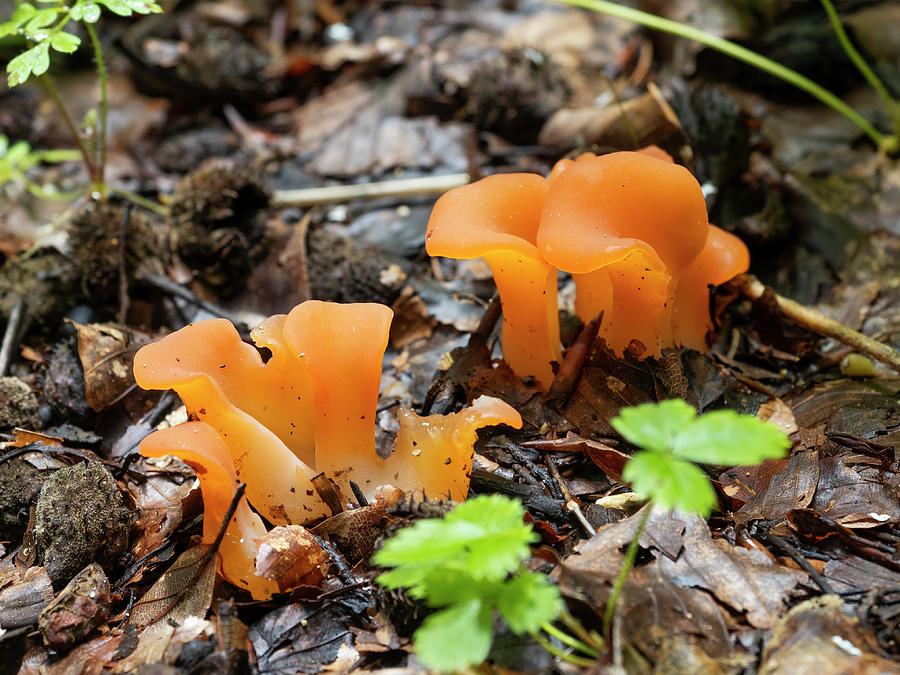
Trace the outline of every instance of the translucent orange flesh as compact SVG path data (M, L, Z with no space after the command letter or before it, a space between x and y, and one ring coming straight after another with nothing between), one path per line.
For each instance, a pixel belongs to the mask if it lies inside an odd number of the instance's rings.
M401 410L398 416L400 426L395 450L386 463L389 472L394 471L387 481L418 492L429 498L445 498L462 501L467 497L473 458L473 448L478 428L490 425L504 424L521 429L522 419L510 405L496 398L481 396L475 400L471 406L453 414L421 417L409 410Z
M301 523L325 515L327 509L312 486L313 469L294 454L277 435L252 414L257 414L280 429L292 429L291 424L312 426L301 415L293 416L292 403L298 403L294 384L283 381L289 376L277 371L270 377L256 350L242 342L234 327L226 320L216 319L193 324L140 349L135 356L134 371L136 382L145 389L175 389L191 416L208 423L219 432L225 441L240 479L247 484L247 499L266 519L275 524ZM273 412L280 407L285 419L273 419ZM308 405L311 398L307 393L303 401ZM236 401L254 413L250 413L239 407Z
M503 311L502 344L504 358L519 376L533 375L544 389L548 389L553 379L550 361L561 361L558 323L556 269L540 256L535 246L541 211L548 189L548 182L539 176L530 174L505 174L491 176L472 184L449 191L438 200L430 217L426 237L426 249L429 255L461 259L484 257L490 267L499 292Z
M383 356L387 344L392 312L387 306L372 303L344 304L308 301L293 308L283 326L284 337L294 356L304 363L313 384L316 411L315 434L315 468L349 488L349 475L363 471L378 461L374 440L375 419Z
M676 343L702 351L708 351L707 333L713 329L709 301L709 285L719 285L748 270L750 261L748 247L737 237L711 224L708 240L702 252L691 264L678 281L673 310L673 334Z
M144 438L140 445L140 453L147 457L175 455L194 469L199 481L204 504L203 543L208 545L214 543L231 503L238 481L225 440L210 426L202 422L190 422L175 427L157 431ZM230 582L249 591L255 600L266 600L279 590L277 584L257 576L255 572L255 559L258 541L267 533L262 519L250 509L245 500L241 499L218 550L222 575Z
M705 202L700 186L687 169L662 159L639 152L620 152L598 157L584 154L553 175L542 214L537 240L538 248L546 260L558 268L577 274L585 274L625 258L629 252L642 249L657 255L670 275L677 275L700 253L706 241L708 225Z

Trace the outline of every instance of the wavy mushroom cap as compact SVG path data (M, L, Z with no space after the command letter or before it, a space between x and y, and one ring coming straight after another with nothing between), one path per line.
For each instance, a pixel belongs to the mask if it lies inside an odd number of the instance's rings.
M510 251L537 258L536 243L541 214L549 183L539 175L517 173L492 175L470 184L450 190L439 198L430 217L426 233L426 250L429 255L461 259L469 259L483 256L494 251Z
M583 155L574 161L568 160L553 173L537 238L538 249L549 262L562 270L578 274L585 274L619 261L635 251L658 257L671 275L679 273L701 252L706 241L708 226L706 206L700 185L687 169L664 159L642 152L619 152L601 156Z

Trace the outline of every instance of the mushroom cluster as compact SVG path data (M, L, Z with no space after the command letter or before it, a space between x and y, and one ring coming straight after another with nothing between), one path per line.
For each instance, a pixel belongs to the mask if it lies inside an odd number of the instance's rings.
M339 304L307 300L287 314L270 317L251 333L257 348L242 341L235 327L224 318L197 322L140 349L134 358L135 381L144 389L175 389L193 421L151 434L141 442L140 451L147 456L176 455L197 470L205 503L204 541L218 530L238 480L246 484L247 500L266 521L275 525L303 524L330 514L312 482L321 473L334 481L344 495L350 495L352 480L370 500L379 486L389 484L425 495L463 500L467 494L477 428L500 423L520 428L522 419L512 407L498 399L483 396L458 413L421 417L410 410L400 410L396 449L384 460L375 449L375 422L382 361L393 312L379 304ZM252 562L260 532L266 533L259 516L239 508L221 549L223 576L261 598L271 594L273 585L254 576ZM258 347L268 349L272 356L264 361Z
M601 156L589 154L557 163L547 180L535 174L499 174L443 194L432 212L426 235L426 250L430 255L463 259L483 257L491 268L503 308L502 345L504 357L516 374L532 376L547 390L554 379L551 362L560 360L557 297L557 270L572 273L576 289L576 313L585 322L604 312L599 334L618 355L629 348L640 357L658 356L664 348L682 345L707 350L707 332L713 326L709 310L709 284L718 285L749 268L748 249L737 237L709 224L702 189L694 177L661 149L653 147L636 152L619 152Z

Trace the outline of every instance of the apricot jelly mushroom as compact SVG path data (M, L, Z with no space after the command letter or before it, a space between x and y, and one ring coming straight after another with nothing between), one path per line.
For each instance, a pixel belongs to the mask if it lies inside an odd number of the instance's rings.
M586 322L604 310L604 319L600 331L614 351L621 354L635 338L644 345L644 355L659 354L661 348L671 345L671 309L678 277L701 252L706 242L708 225L705 201L697 180L686 170L657 154L644 152L619 152L598 157L588 154L556 166L551 177L537 238L537 248L549 263L572 274L576 285L576 313Z
M349 481L353 480L370 499L379 485L390 484L436 497L449 495L462 500L467 493L477 427L502 423L521 427L521 418L511 406L495 398L481 397L470 407L453 414L421 417L408 410L400 410L396 450L384 460L375 450L374 430L383 354L387 344L392 312L384 305L367 303L347 304L308 301L292 309L283 326L283 336L293 352L308 368L315 393L316 420L315 437L316 450L315 469L332 478L349 494Z
M253 347L242 342L234 326L225 319L213 319L192 324L140 349L135 356L134 373L137 384L146 389L175 389L193 418L207 422L221 435L227 445L239 478L247 485L247 500L269 521L276 524L302 523L326 514L326 509L311 483L315 471L290 450L285 441L291 442L292 425L310 427L302 433L312 435L307 406L312 406L312 392L298 391L296 382L290 381L290 371L269 370L270 363L263 364L260 355ZM282 434L283 439L270 428L270 424Z
M501 299L503 318L501 342L504 358L517 375L533 375L542 388L548 389L553 380L552 361L561 361L557 303L557 270L537 253L536 243L548 182L538 175L526 174L490 175L475 183L450 190L437 201L427 226L426 249L429 255L463 259L483 257L491 269Z
M313 386L315 405L315 468L349 488L347 475L360 472L364 467L372 467L378 458L375 451L374 430L383 355L387 345L393 312L387 306L373 303L341 304L311 300L300 304L291 311L284 322L283 335L294 356L306 366Z
M689 266L678 281L672 319L674 342L701 351L708 351L707 333L713 328L709 299L710 293L709 285L719 285L744 272L749 268L749 253L746 246L738 237L710 224L708 240L700 254Z
M204 514L202 543L208 545L214 542L233 498L238 481L226 442L210 425L202 422L190 422L151 433L140 442L140 453L147 457L176 456L193 468L199 480L204 506ZM250 592L255 600L266 600L279 590L277 584L255 575L255 560L258 540L266 535L266 528L261 518L251 510L245 501L241 499L218 550L221 573L229 582Z

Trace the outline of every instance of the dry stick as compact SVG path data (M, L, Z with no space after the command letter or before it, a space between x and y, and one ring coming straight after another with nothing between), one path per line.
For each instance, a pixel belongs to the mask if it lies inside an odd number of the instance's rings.
M833 338L862 352L900 372L900 354L889 346L877 341L834 320L813 309L788 298L773 293L779 308L788 319L818 334ZM767 288L754 275L744 274L734 279L743 294L754 300L761 299Z
M290 206L299 207L325 203L342 202L360 198L397 197L409 197L442 193L453 188L465 185L470 182L470 177L466 172L359 184L327 186L315 188L275 190L271 204L276 207L285 207Z
M596 535L596 530L586 518L583 513L578 503L568 488L564 480L559 473L558 469L550 456L548 452L544 452L544 457L552 475L558 484L565 500L565 506L576 518L590 537Z
M147 274L139 278L140 281L152 287L179 298L216 316L228 319L240 330L249 328L244 321L234 316L226 310L213 303L204 300L198 297L189 290L159 275Z
M0 377L4 376L10 364L12 357L13 346L15 342L21 320L24 307L24 299L20 294L10 312L0 349Z
M599 315L590 321L582 330L573 344L568 350L549 390L547 400L559 410L565 406L574 391L583 369L584 364L595 342L603 316L602 310Z

